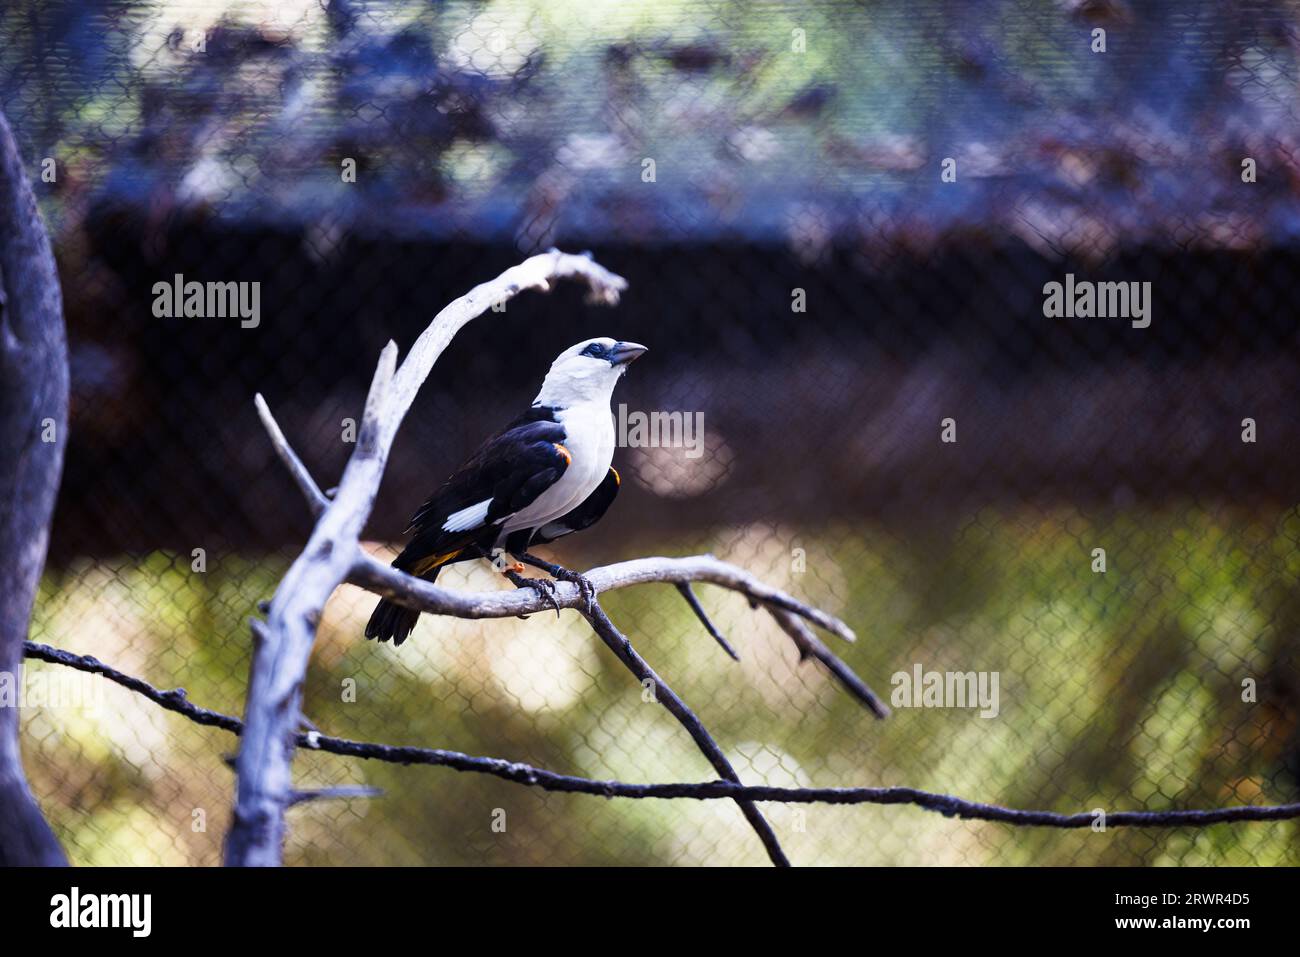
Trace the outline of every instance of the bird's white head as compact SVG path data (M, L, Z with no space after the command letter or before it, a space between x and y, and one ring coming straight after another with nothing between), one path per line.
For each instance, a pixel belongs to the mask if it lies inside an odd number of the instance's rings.
M637 343L601 337L580 342L560 354L553 363L533 404L557 408L567 408L586 402L609 402L615 386L631 362L647 351L646 347Z

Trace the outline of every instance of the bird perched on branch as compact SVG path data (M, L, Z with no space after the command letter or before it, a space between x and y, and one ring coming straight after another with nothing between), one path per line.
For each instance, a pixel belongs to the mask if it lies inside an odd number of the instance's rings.
M448 564L480 558L489 559L519 587L531 587L555 600L550 580L519 577L526 561L560 579L577 581L587 595L590 587L585 579L527 553L531 545L548 543L593 524L602 516L617 494L620 478L611 463L616 440L610 406L613 390L631 362L648 350L638 343L596 338L573 345L554 361L531 408L489 439L416 512L406 532L413 535L392 566L432 583ZM401 644L413 630L420 613L387 599L380 601L366 626L365 637Z

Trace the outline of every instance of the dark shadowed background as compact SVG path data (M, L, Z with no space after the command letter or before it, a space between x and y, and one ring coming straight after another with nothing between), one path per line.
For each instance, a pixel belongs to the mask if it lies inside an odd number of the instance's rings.
M631 283L616 311L585 307L575 289L524 297L466 327L443 357L400 433L368 536L389 550L417 504L479 440L529 401L553 355L585 336L612 335L649 344L617 396L631 410L702 413L706 447L619 450L624 492L603 524L553 550L569 566L709 550L844 617L861 636L843 657L883 695L900 670L998 672L999 715L917 708L877 723L737 596L702 589L702 600L743 657L731 663L666 586L609 595L608 611L712 729L746 782L785 785L909 785L1019 807L1067 811L1206 807L1300 800L1300 311L1299 15L1293 3L985 0L945 3L457 2L10 2L0 14L0 104L21 138L59 257L71 346L73 402L66 474L32 638L99 658L218 710L241 713L252 615L309 531L308 513L261 431L251 399L260 390L322 484L334 484L379 351L390 337L405 349L444 303L539 249L588 250ZM373 599L346 586L328 607L307 688L306 714L332 735L493 755L593 777L664 782L712 777L682 730L638 688L575 616L481 623L425 620L400 650L360 639ZM294 767L303 786L373 783L383 799L313 804L291 812L289 860L300 863L761 863L763 852L732 803L620 801L546 794L475 776L303 753ZM30 707L24 741L33 789L76 863L217 863L231 802L233 738L194 726L110 685L97 709ZM908 807L768 809L795 863L1300 863L1294 821L1189 831L1045 831L949 820ZM1043 316L1043 285L1077 279L1151 282L1151 323ZM185 280L260 282L260 320L155 317L153 285ZM488 570L453 568L439 583L496 588ZM955 419L956 443L939 441L943 419Z

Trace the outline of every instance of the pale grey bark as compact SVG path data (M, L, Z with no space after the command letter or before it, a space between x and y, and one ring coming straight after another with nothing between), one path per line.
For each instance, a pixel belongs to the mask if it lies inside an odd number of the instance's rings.
M52 513L60 479L67 431L68 367L60 288L54 258L14 137L4 117L0 114L0 669L20 687L24 641L27 637L36 591L46 558ZM31 795L21 763L18 707L0 707L0 865L66 865L65 855Z

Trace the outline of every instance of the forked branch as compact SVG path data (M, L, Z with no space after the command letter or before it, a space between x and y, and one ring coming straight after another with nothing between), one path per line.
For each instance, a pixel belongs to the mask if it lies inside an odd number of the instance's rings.
M530 258L452 302L439 313L415 343L399 367L396 344L390 342L382 352L366 400L358 440L333 497L324 503L318 493L313 505L319 516L308 542L279 585L269 607L266 621L253 627L254 648L245 713L245 732L237 764L238 782L232 825L226 841L226 861L235 865L273 865L281 863L285 811L295 796L290 773L294 733L299 723L302 687L318 624L328 598L349 573L359 551L358 538L369 517L396 431L434 364L459 329L493 305L505 302L524 290L549 290L556 280L572 278L586 283L592 299L614 304L627 283L586 257L551 252ZM280 449L287 445L282 434L271 436ZM264 401L258 401L265 422L269 419ZM306 477L305 469L294 476L301 486Z
M247 729L238 764L238 798L227 848L229 864L279 864L284 812L294 795L289 774L292 735L297 723L306 665L325 601L340 582L349 582L422 611L470 619L520 616L552 607L578 609L639 682L652 683L657 700L682 724L720 776L737 786L741 780L696 715L634 650L595 601L589 603L575 583L558 582L551 600L530 589L467 595L440 589L379 562L361 551L358 538L372 507L391 444L402 419L437 358L459 328L489 307L527 289L547 289L556 278L585 280L595 301L614 304L626 283L588 258L552 252L526 261L447 307L423 333L399 368L393 343L383 351L367 400L357 445L335 494L325 495L288 441L260 394L256 406L272 443L318 520L310 540L283 580L269 606L267 622L254 622L255 650L247 709ZM688 588L691 581L715 584L744 594L753 606L766 608L795 643L802 658L816 657L880 718L889 713L881 701L813 635L810 624L851 642L854 632L840 620L758 580L741 569L706 555L683 559L640 559L594 570L585 576L598 591L654 582L677 585L711 633L719 637ZM789 864L771 827L751 800L736 800L775 864Z

